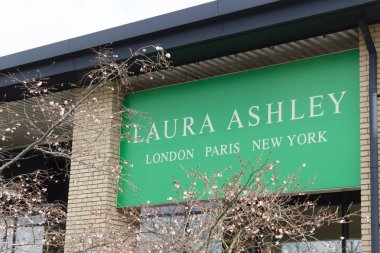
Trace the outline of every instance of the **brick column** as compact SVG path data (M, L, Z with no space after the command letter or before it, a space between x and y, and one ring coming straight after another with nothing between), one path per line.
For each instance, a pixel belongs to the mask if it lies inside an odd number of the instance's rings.
M370 174L369 141L369 99L368 95L369 85L369 73L368 52L362 34L359 38L360 60L360 114L361 158L361 202L362 222L361 226L362 240L362 253L371 253L371 242L370 219L371 216L370 211L371 200L370 202ZM371 33L374 40L378 55L380 55L380 23L369 27ZM380 91L379 82L378 80L378 92ZM378 66L378 74L380 70ZM377 103L380 103L379 98ZM378 60L380 63L380 58Z
M121 98L123 94L119 97L119 92L110 85L99 89L84 103L76 110L72 141L72 155L69 190L68 208L65 245L65 252L96 252L113 251L115 243L111 237L128 226L120 219L121 215L116 210L116 178L112 173L119 163L120 121L119 112L121 108ZM81 99L81 90L77 90L77 99Z

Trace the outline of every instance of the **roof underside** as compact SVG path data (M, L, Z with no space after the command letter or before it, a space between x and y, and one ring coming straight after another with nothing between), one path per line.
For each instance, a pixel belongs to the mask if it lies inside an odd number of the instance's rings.
M215 58L175 67L171 70L166 70L154 73L152 75L148 74L131 77L131 83L135 90L142 90L151 88L177 84L220 75L282 63L341 51L353 49L358 47L358 31L354 29L344 31L305 39L278 45ZM26 99L0 105L0 121L1 129L7 129L10 124L15 117L20 117L26 120L32 118L43 120L34 122L36 128L42 129L46 128L46 124L44 115L36 115L36 111L33 110L37 105L27 99ZM25 146L33 141L27 133L29 131L21 126L13 130L12 138L8 138L4 141L0 141L0 148L7 149L12 149ZM74 93L71 89L63 92L58 92L51 94L48 100L59 101L74 99ZM66 133L71 133L71 129L63 129ZM66 135L67 141L71 135Z
M212 59L189 64L176 67L171 70L165 70L148 74L131 77L131 83L135 90L141 90L159 87L207 78L251 69L293 61L305 58L328 54L335 52L353 49L358 47L358 38L359 34L357 28L344 31L305 39L269 47L262 48L220 57Z

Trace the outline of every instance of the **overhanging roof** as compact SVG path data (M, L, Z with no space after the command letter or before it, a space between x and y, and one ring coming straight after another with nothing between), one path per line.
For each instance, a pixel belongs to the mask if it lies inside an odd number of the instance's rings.
M340 51L346 51L358 48L358 38L359 34L357 29L351 29L334 33L277 45L273 47L268 47L220 57L212 59L184 65L161 71L131 77L130 82L135 91L178 84L182 83L246 70L255 69L277 64L334 53ZM39 129L45 129L51 122L45 120L44 112L41 110L41 105L39 99L25 99L7 103L0 104L0 124L3 129L9 128L13 130L12 138L6 139L0 143L0 147L4 151L23 147L34 141L33 134L26 134ZM70 90L65 90L67 91L51 93L45 97L45 101L52 101L59 104L65 104L65 100L70 101L75 100L75 95L78 91ZM61 141L71 140L72 124L66 124L59 129ZM28 127L26 123L15 127L13 120L15 117L26 122L34 123Z
M356 27L360 18L372 23L380 21L380 2L373 0L296 0L292 1L266 0L253 1L239 0L220 0L114 28L18 53L0 58L0 72L4 74L19 72L28 78L35 77L50 77L54 83L61 82L77 82L85 71L96 65L95 56L91 48L95 48L112 43L112 47L121 60L129 57L129 51L143 46L153 44L160 44L171 53L173 61L176 66L259 48ZM20 94L7 77L0 77L0 94L8 93L5 99L1 95L0 100L12 100L20 98Z

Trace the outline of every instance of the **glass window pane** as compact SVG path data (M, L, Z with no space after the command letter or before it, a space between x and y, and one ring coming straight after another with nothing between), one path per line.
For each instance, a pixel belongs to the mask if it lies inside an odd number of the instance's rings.
M25 227L17 228L16 233L16 248L15 252L18 253L22 253L26 252L31 253L42 253L43 245L44 228L41 226L38 226L34 227Z
M296 242L284 243L282 249L281 253L340 253L342 252L341 245L341 241L339 240L333 240L331 241L315 241L307 243L300 242Z
M349 239L348 241L347 239L346 246L346 252L349 253L358 253L362 252L361 244L361 240Z
M307 253L311 252L322 253L342 253L342 241L340 238L342 234L342 224L332 224L332 225L319 228L316 232L315 236L319 241L313 241L308 244L301 242L284 242L280 252L285 253ZM346 241L346 253L361 253L361 219L360 215L354 215L350 217L349 228L349 235ZM360 204L353 204L350 208L349 213L358 213L360 210ZM335 210L337 206L330 207Z
M13 236L13 232L14 220L12 219L2 219L0 222L0 252L9 253L11 253L12 249Z
M173 205L171 206L165 206L142 209L141 212L143 218L140 227L141 243L139 247L140 252L148 252L152 249L158 251L163 250L163 252L176 253L181 253L189 251L192 252L200 252L199 247L206 246L201 243L206 240L205 234L207 225L207 223L211 218L200 213L200 208L191 208L191 216L185 221L183 213L184 215L185 210L190 211L185 206L179 205ZM215 241L211 243L209 253L221 253L223 252L221 243ZM178 244L182 240L189 248L176 252L173 248L184 244ZM188 230L184 236L184 229ZM156 231L153 233L148 231ZM169 235L167 239L166 235Z
M19 217L17 220L16 238L16 242L15 253L22 253L26 252L35 253L41 253L43 249L44 237L44 227L42 226L43 218L40 216L34 216L30 217Z

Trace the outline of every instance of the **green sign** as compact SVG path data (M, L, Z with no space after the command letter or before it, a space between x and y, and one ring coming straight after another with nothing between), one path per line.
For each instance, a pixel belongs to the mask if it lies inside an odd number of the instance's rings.
M255 161L262 152L271 153L270 158L281 162L280 169L288 174L296 171L303 164L307 164L301 173L302 179L306 181L315 180L310 190L325 190L360 187L359 65L359 50L352 50L223 76L130 94L126 96L124 105L139 112L124 122L123 135L129 134L129 138L124 138L121 142L121 163L124 167L123 172L127 177L118 196L118 206L132 206L149 203L156 204L168 202L167 197L173 195L173 180L186 180L186 175L182 168L188 169L193 168L209 173L216 173L230 166L237 170L241 169L239 157L246 161Z

